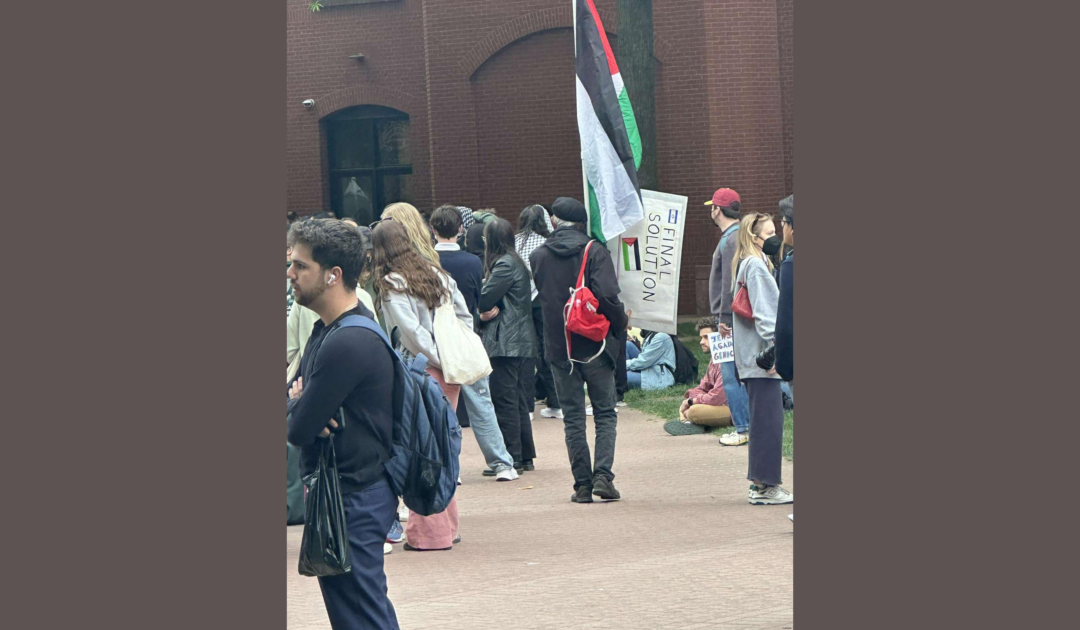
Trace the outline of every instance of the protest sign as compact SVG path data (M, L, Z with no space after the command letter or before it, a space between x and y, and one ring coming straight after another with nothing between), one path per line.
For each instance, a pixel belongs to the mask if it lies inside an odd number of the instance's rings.
M708 338L710 347L712 363L717 363L730 362L734 361L733 346L733 335L730 334L724 335L718 332L709 334Z
M607 243L611 248L621 291L620 298L631 314L629 325L655 331L676 334L680 275L687 197L646 190L641 190L645 218Z

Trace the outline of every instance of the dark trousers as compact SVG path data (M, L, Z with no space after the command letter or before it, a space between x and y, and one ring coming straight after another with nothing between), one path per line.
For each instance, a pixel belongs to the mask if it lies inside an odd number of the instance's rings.
M532 408L532 400L526 400L529 389L527 381L532 376L525 374L529 358L517 357L491 357L492 373L489 378L489 388L496 416L507 450L517 467L524 462L533 460L536 455L531 423L528 415Z
M383 547L386 536L396 516L397 499L385 479L361 491L344 494L342 498L348 529L352 568L350 572L342 575L318 578L331 626L335 630L377 630L398 629L398 625L394 608L388 597L384 564Z
M574 363L572 373L569 361L552 361L552 370L564 414L565 438L574 479L574 490L583 487L592 488L594 476L603 476L610 480L615 479L612 470L615 449L617 417L615 406L616 400L614 366L606 353L587 364ZM586 435L585 385L593 407L596 438L595 445L595 468L593 467Z
M532 314L538 340L538 351L536 367L536 399L546 399L547 406L552 409L559 409L561 406L554 382L550 364L546 359L544 348L544 337L542 312L540 307L539 298L533 302Z
M755 480L766 485L781 485L782 444L784 416L781 389L781 380L765 378L748 378L741 380L745 385L749 400L750 421L749 462L748 479Z

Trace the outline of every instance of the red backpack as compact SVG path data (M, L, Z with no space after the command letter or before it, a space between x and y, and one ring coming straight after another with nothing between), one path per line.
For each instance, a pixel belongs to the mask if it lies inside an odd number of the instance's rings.
M590 289L584 286L584 275L588 258L588 252L593 241L589 241L584 251L582 263L576 287L571 288L570 296L564 308L564 324L566 333L567 355L572 367L573 362L586 363L590 362L602 354L606 346L606 338L610 325L609 321L601 314L597 310L599 302ZM603 342L601 348L595 355L584 361L572 360L570 332L586 337L591 340Z

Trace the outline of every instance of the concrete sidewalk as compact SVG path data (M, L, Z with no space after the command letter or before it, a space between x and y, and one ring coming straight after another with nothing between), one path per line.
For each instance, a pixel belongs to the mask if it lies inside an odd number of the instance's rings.
M461 456L463 485L458 490L462 542L447 552L405 552L399 544L386 559L390 595L402 629L639 629L666 628L793 629L793 525L786 517L794 506L752 506L747 503L747 447L721 447L711 435L672 437L663 432L661 421L624 407L620 411L614 472L623 500L615 503L571 504L572 483L561 421L534 416L537 470L508 483L480 476L485 464L470 429L465 429ZM298 576L296 564L303 526L287 527L287 617L289 630L330 629L316 579ZM784 461L784 486L794 492L792 462ZM589 441L594 443L590 418Z

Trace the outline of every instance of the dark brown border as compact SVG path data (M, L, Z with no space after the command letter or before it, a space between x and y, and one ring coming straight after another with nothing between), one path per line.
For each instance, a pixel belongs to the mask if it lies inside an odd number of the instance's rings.
M4 192L8 262L20 269L4 300L10 328L5 395L5 468L12 492L5 508L9 576L18 586L5 597L5 626L15 628L280 628L285 625L281 565L280 493L282 425L280 363L281 221L284 217L285 7L278 3L48 3L14 19L6 41L18 69L5 75L7 165Z

